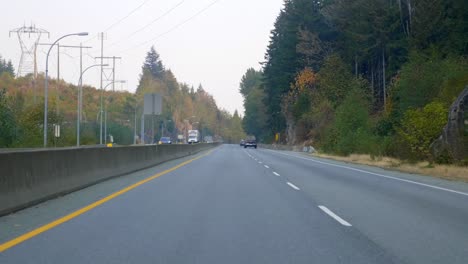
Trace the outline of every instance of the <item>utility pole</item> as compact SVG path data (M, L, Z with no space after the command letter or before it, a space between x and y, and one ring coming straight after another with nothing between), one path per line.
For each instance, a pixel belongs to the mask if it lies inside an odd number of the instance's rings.
M82 67L83 63L82 56L82 51L83 47L81 41L80 44L80 81L78 89L78 104L77 123L77 147L81 146L80 145L80 127L81 119L82 101L82 74L83 70Z
M112 78L112 91L115 92L115 61L116 57L114 55L113 57L113 63Z
M141 141L144 146L145 143L145 130L144 132L145 126L145 118L144 111L142 112L141 121L141 126L140 130L141 136Z
M104 55L103 47L104 45L104 32L101 32L101 63L100 84L101 95L100 98L100 145L102 145L102 140L103 142L102 135L103 137L102 119L102 115L103 97L103 72L104 70L102 65L105 63L103 63Z
M56 113L57 117L59 113L59 103L58 105L59 99L59 94L60 76L60 45L61 44L57 43L57 75L56 92L56 103L55 101L56 109Z
M60 48L79 48L80 50L80 66L81 68L82 58L82 48L89 49L93 47L79 45L81 46L71 45L61 45L58 43L56 43L57 47L57 81L56 100L56 112L58 116L59 110L59 103L58 105L59 99L59 94L60 74ZM50 46L53 44L45 43L39 43L35 46L39 45L46 46Z
M102 57L95 57L95 59L112 59L113 63L111 64L113 65L112 70L112 90L115 91L115 81L116 83L115 76L115 61L117 60L121 60L122 58L123 57L118 57L114 56L110 57L106 57L100 56ZM108 81L110 80L105 80Z
M155 134L154 119L154 115L151 115L152 121L152 137L151 141L153 145L155 142Z
M102 144L103 138L102 140L103 128L102 116L103 106L103 80L103 73L104 69L105 68L101 67L101 103L100 110L101 108L100 121L100 144ZM113 69L112 67L113 77L112 82L113 92L115 89L115 64L115 60L118 59L123 59L120 57L111 56L113 57L107 57L103 56L103 52L101 52L101 57L95 57L95 59L101 59L101 65L103 65L103 60L106 59L112 59L113 61ZM101 51L103 50L103 41L101 41ZM103 40L103 33L101 33L101 37Z
M83 50L84 48L88 49L93 47L85 46L83 46L81 42L79 47L80 49L80 81L78 91L78 105L77 124L77 146L80 146L80 127L82 116L82 98L83 94L82 83L82 78L83 68L82 70L83 64Z
M137 104L135 105L134 120L134 129L133 140L133 144L136 145L137 130L136 125L137 127Z

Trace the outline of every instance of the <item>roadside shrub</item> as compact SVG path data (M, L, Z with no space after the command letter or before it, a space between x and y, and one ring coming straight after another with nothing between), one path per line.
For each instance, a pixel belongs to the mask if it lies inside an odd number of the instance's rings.
M442 103L436 102L428 103L423 109L410 109L405 112L401 123L401 127L397 130L403 144L401 147L407 146L410 150L414 158L419 159L431 159L430 149L430 145L440 134L447 121L447 108Z
M376 137L371 132L371 128L369 110L369 104L364 95L359 89L354 89L348 94L341 105L337 108L335 121L333 125L332 132L327 138L325 145L329 151L342 155L348 155L352 153L362 154L367 153L373 154L376 149Z
M463 89L468 80L468 62L466 58L450 57L445 58L441 55L434 52L428 54L423 52L417 52L413 51L410 55L408 62L402 67L394 85L391 89L392 96L391 100L395 102L395 110L399 113L393 113L401 119L408 109L416 108L420 108L436 100L446 104L451 104Z

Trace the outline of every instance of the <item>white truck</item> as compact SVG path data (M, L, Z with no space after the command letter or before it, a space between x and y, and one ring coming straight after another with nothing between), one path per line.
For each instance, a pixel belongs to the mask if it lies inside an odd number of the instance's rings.
M199 131L197 130L189 130L188 133L188 144L199 143L199 137L200 139Z

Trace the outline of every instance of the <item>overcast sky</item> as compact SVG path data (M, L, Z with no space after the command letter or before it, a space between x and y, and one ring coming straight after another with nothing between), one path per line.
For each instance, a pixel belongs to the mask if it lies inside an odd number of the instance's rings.
M184 82L196 87L201 83L207 91L214 96L219 106L232 112L236 109L243 111L242 98L238 91L239 82L246 69L250 67L260 69L274 22L283 5L283 0L138 0L131 1L115 0L82 0L78 1L60 0L15 0L8 3L8 12L3 11L0 26L0 53L4 58L12 60L16 68L19 62L21 52L17 37L13 35L9 37L8 31L23 26L33 24L50 32L50 39L43 35L40 42L51 43L64 34L86 31L90 33L89 37L70 37L61 41L61 45L79 45L80 41L94 48L85 51L84 68L97 62L92 58L100 55L100 40L96 37L99 32L107 30L104 45L104 56L118 56L124 58L116 63L116 79L127 80L127 84L117 85L116 88L134 91L137 87L142 64L147 51L153 44L166 67L173 71L179 82ZM79 78L79 49L61 49L61 76L67 81L76 84ZM99 88L99 70L96 68L85 74L84 82ZM44 71L46 47L42 45L38 51L38 71ZM51 52L49 72L54 79L57 74L56 52Z

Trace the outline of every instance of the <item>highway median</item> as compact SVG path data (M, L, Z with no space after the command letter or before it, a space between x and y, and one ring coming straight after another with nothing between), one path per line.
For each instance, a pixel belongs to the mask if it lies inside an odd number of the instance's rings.
M0 216L8 214L47 200L72 192L109 179L151 167L172 160L192 155L212 148L219 145L215 144L170 145L133 146L113 148L69 148L29 150L5 152L0 152L0 201Z

